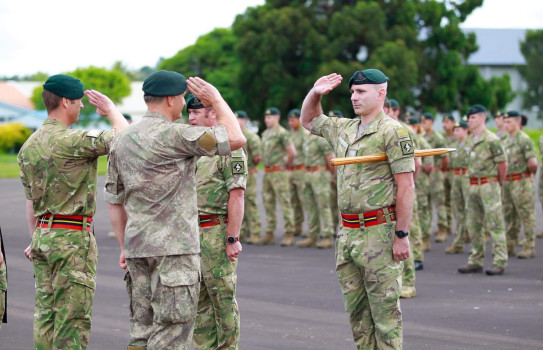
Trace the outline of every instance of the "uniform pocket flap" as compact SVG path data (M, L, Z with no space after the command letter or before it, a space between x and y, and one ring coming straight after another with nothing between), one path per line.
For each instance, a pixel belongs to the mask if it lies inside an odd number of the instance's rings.
M196 271L187 271L172 270L160 272L160 277L162 284L169 287L184 286L189 286L194 284L199 281L199 273Z
M83 285L93 290L95 290L96 284L95 276L89 276L89 274L80 271L74 270L70 270L69 275L70 282L78 284Z

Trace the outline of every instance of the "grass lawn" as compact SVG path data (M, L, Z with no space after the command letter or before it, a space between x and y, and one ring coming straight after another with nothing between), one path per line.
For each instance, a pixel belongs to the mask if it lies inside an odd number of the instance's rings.
M0 178L15 178L19 177L19 167L17 163L17 154L0 154ZM106 171L107 165L107 156L103 156L99 158L98 165L98 175L104 175Z

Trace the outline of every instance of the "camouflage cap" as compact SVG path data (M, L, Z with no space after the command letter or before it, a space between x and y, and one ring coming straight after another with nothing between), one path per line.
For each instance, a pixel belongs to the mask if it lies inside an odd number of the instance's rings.
M433 114L427 112L423 114L420 119L422 120L420 121L426 120L430 120L434 121L434 119L435 119Z
M448 120L450 120L454 122L456 121L455 117L450 113L445 113L443 117L443 121Z
M343 117L343 113L339 110L333 110L328 112L328 116L333 117Z
M43 88L59 96L67 98L72 100L79 99L83 98L84 92L83 85L80 80L70 76L61 74L57 74L59 75L54 75L48 78L46 82L43 84Z
M161 70L148 76L144 81L142 89L145 95L158 96L176 96L185 92L187 88L187 83L185 77L177 72Z
M280 115L280 112L278 108L274 107L269 107L265 110L264 115L264 116L271 115Z
M247 113L243 110L239 110L235 112L235 116L238 118L244 119L248 119L248 117Z
M521 115L518 111L512 110L510 111L509 111L504 114L503 115L504 119L512 117L521 117Z
M415 117L411 117L407 119L407 124L412 125L419 124L419 119Z
M200 99L192 94L190 94L187 100L187 110L190 109L200 109L204 108L204 107Z
M380 84L388 82L388 77L384 73L377 69L367 69L360 71L356 71L350 79L349 82L349 89L353 84L357 85L370 84Z
M288 116L289 118L294 117L295 117L299 118L301 113L302 112L298 109L291 109L293 110L289 111Z
M453 129L459 127L466 128L464 129L468 128L468 125L466 121L462 120L458 121L460 122L455 122L454 127L453 125Z
M396 109L400 108L400 105L398 101L394 99L389 99L391 108L395 108Z
M468 109L468 110L466 114L469 118L470 115L479 113L483 112L487 113L485 112L487 111L485 107L479 104L477 104L472 106Z

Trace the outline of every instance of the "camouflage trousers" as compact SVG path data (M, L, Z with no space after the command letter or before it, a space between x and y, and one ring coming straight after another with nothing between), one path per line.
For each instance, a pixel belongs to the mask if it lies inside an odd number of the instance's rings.
M535 248L535 204L533 179L530 177L515 181L505 181L502 188L503 194L503 207L506 229L507 246L515 246L519 235L522 222L525 237L523 245L523 249L528 249Z
M276 198L281 207L285 225L285 233L295 233L294 218L294 214L292 208L289 190L289 179L290 173L286 171L278 171L280 172L265 173L263 179L263 200L267 218L266 231L268 233L273 233L277 225L276 208Z
M336 242L336 272L343 294L344 304L350 323L355 343L358 349L402 349L402 320L399 299L402 283L401 275L403 263L393 260L392 247L395 234L395 222L363 228L349 228L342 226L338 234Z
M540 202L541 203L543 204L543 166L540 166L539 173L538 193L538 194Z
M444 227L449 228L447 220L447 210L446 206L445 201L444 173L440 170L434 170L431 174L429 180L430 183L429 200L431 211L435 208L437 212L437 224Z
M330 208L330 188L328 184L331 182L331 172L318 170L320 171L308 172L304 173L306 183L304 193L305 198L303 202L308 203L308 213L309 236L317 239L320 235L322 238L333 237L334 229L332 222L332 214Z
M200 285L200 292L198 304L198 312L195 325L194 336L194 346L199 349L238 349L240 333L240 316L236 296L237 277L236 270L238 262L231 262L226 253L227 224L221 221L221 225L200 228L201 260L201 271L203 279Z
M330 205L332 216L334 232L338 229L339 219L338 199L337 186L337 182L331 182L330 203Z
M455 175L451 191L451 205L456 223L456 233L453 241L452 246L462 248L464 247L465 241L468 235L466 224L466 207L469 184L469 177L462 175Z
M420 227L418 216L418 207L416 199L413 204L412 218L409 229L409 235L408 237L410 245L410 257L403 262L402 285L414 287L416 278L415 277L415 268L414 261L422 261L423 252L422 251L422 233Z
M432 212L429 200L430 194L429 196L430 191L429 176L426 174L421 172L418 177L416 183L415 189L419 223L422 235L422 238L430 238L431 234L431 228ZM421 252L420 257L417 252L417 261L423 261L423 252Z
M2 325L2 320L5 312L6 310L6 296L7 286L6 265L5 260L0 267L0 329Z
M129 346L140 347L147 350L170 349L191 350L194 323L196 318L198 295L200 286L199 281L200 257L196 254L179 255L138 258L127 258L128 273L125 275L126 287L130 300L129 312L130 322L130 335Z
M305 170L295 170L290 173L289 182L289 188L291 199L291 204L294 216L294 220L295 234L299 236L302 232L302 227L304 220L304 198L305 178L306 174Z
M452 228L452 220L453 216L452 211L452 187L455 176L454 172L452 169L444 173L444 204L446 215L446 225L443 225L447 228Z
M248 239L253 236L260 236L261 230L261 223L259 210L257 202L257 191L256 174L248 173L247 180L244 198L244 216L240 232L240 239L243 238Z
M94 234L86 230L54 229L36 227L31 242L31 259L33 264L36 290L33 337L35 349L43 350L54 349L86 349L90 335L93 299L95 290L98 253Z
M469 256L468 263L474 265L482 266L485 253L485 233L489 232L491 236L493 244L494 264L502 268L506 267L508 258L506 244L506 240L502 217L501 187L497 181L480 185L469 185L466 209L466 223L472 243L472 247Z

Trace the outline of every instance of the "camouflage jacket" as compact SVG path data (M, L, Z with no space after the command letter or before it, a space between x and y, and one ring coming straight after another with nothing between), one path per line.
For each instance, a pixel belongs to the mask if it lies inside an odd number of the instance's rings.
M508 167L507 174L523 173L527 171L527 167L528 159L537 157L535 144L527 134L519 130L513 139L507 135L507 137L501 139L507 156Z
M296 155L293 162L293 166L296 166L304 164L304 156L303 147L304 143L310 134L302 125L298 130L299 131L290 130L291 139L294 145L296 151Z
M54 119L46 119L42 127L30 136L21 149L18 156L18 162L20 169L20 177L23 184L26 198L33 201L34 216L38 216L48 213L52 214L94 216L96 209L97 164L99 156L108 154L111 142L114 136L114 130L105 131L95 130L87 131L68 129L64 123Z
M446 147L446 143L445 139L443 135L433 130L429 137L425 134L424 133L424 137L429 144L430 144L431 148L442 148ZM444 156L442 155L438 155L440 156L434 156L434 166L439 167L441 167L441 160Z
M456 144L449 145L457 150L450 153L451 162L449 166L450 169L468 168L469 158L470 154L470 149L466 147L466 140L462 144L458 139Z
M333 152L328 144L325 139L313 135L309 135L306 139L302 149L303 159L303 163L307 166L322 166L326 167L327 165L326 157L334 153Z
M202 157L198 159L196 175L197 183L197 190L198 210L200 214L217 214L222 215L228 213L228 208L229 192L234 189L239 188L246 189L247 173L247 158L244 149L234 151L230 156L222 156Z
M262 160L264 165L267 166L271 165L286 166L287 162L287 154L286 147L293 144L292 143L289 132L279 124L278 126L272 129L266 129L262 135Z
M357 133L361 121L359 117L353 119L341 118L330 118L323 114L312 120L311 127L311 132L326 139L337 157L344 157L359 156L380 153L385 153L389 159L384 161L346 165L338 167L337 171L338 193L338 209L344 213L357 214L393 205L396 201L397 185L394 179L393 174L409 172L415 172L413 143L406 129L398 122L386 116L381 111L358 138Z
M473 134L468 135L465 145L466 148L469 153L468 176L473 177L490 177L498 175L497 168L497 164L506 161L506 155L498 137L493 133L485 128L475 143Z
M244 129L243 133L247 141L244 147L247 153L247 163L248 165L247 170L251 170L256 169L256 165L253 160L256 156L262 155L261 148L261 141L259 136L253 132L247 129Z
M166 116L155 112L149 112L137 123L132 124L119 133L112 144L106 177L105 200L110 203L123 204L128 214L124 245L126 258L136 258L171 255L194 254L199 252L197 204L195 171L196 173L196 156L229 155L230 149L226 129L222 126L214 128L189 126L184 124L169 122Z

